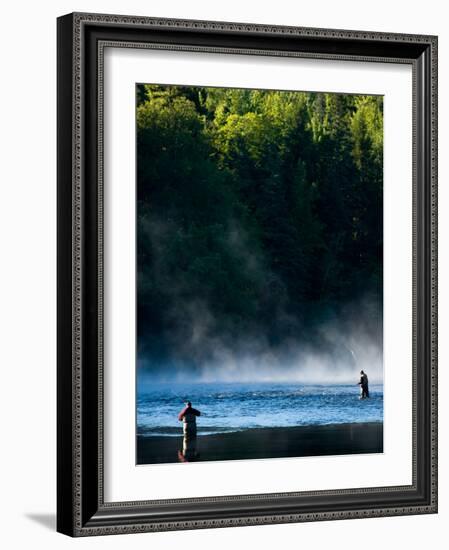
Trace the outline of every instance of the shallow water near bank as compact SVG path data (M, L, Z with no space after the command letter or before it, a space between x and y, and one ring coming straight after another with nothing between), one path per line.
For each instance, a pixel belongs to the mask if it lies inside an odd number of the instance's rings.
M180 436L182 426L177 417L186 400L190 400L195 408L202 412L198 422L198 435L207 435L241 431L258 428L265 428L383 422L383 384L370 384L370 399L359 400L359 388L356 384L318 385L291 383L275 384L271 382L243 383L219 383L170 384L164 383L147 384L137 390L137 434L139 438L159 436Z

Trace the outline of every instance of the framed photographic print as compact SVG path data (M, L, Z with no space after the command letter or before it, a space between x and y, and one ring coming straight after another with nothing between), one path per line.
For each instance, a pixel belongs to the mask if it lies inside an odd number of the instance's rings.
M437 37L78 13L58 18L58 532L78 536L426 513L437 512Z

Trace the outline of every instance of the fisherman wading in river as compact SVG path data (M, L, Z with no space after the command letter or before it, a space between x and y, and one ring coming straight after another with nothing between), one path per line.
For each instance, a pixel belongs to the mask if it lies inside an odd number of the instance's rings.
M361 392L360 395L360 399L364 399L369 397L368 378L366 374L362 369L360 372L360 380L357 384L360 385Z
M201 415L199 410L193 408L191 402L187 402L185 407L178 416L178 420L183 422L183 428L184 438L190 439L191 438L196 438L197 432L196 417Z

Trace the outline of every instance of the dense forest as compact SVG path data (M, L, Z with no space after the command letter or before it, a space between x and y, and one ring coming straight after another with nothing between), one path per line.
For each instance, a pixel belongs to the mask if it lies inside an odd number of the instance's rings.
M172 367L198 373L206 363L242 353L269 353L278 358L287 350L307 340L322 346L318 336L320 324L330 318L344 320L347 311L358 311L375 339L380 339L382 320L382 260L383 128L382 97L320 93L148 85L137 85L137 297L138 353L141 365L156 371Z

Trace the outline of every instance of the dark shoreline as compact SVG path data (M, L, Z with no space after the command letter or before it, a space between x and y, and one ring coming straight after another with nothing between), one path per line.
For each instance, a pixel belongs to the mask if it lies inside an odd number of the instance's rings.
M383 452L383 423L378 422L360 423L304 426L281 428L259 428L227 433L207 435L198 435L196 441L189 441L183 453L183 440L181 433L179 437L157 436L137 437L137 465L195 461L239 460L269 458L356 454L379 453Z

